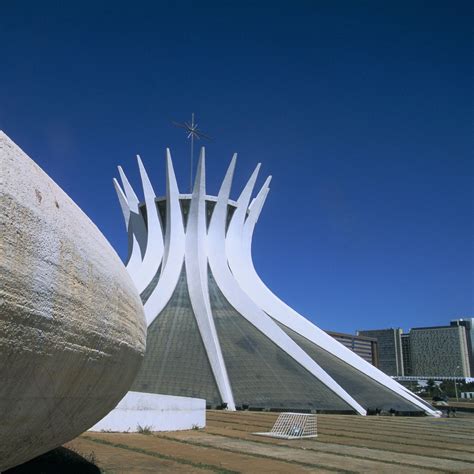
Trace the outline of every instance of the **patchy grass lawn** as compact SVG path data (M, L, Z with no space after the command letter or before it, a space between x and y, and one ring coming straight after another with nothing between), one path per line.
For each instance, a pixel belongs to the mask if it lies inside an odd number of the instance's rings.
M166 472L263 473L342 472L406 473L423 472L474 472L474 415L459 413L456 418L400 417L365 417L338 415L318 415L318 438L302 440L285 440L255 436L254 432L269 431L278 415L274 413L207 411L207 428L199 430L159 433L97 433L87 432L65 446L107 473L161 473ZM36 470L27 472L76 472L68 469L59 471Z

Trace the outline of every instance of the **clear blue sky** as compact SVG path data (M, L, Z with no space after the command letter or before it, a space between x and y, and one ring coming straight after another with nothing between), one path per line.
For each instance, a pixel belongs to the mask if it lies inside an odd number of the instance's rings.
M254 249L256 267L270 287L288 303L323 328L343 331L394 326L409 327L448 323L450 318L473 315L473 146L472 1L413 1L175 2L46 2L2 2L0 22L0 126L62 187L95 222L123 258L126 251L126 235L112 180L120 163L138 189L139 183L134 154L140 153L160 195L164 192L164 148L171 146L182 191L188 190L188 146L180 130L169 125L171 120L186 120L194 110L203 129L215 138L207 147L208 191L215 194L233 152L239 152L234 198L258 161L263 162L259 185L268 174L273 174L272 188L256 231Z

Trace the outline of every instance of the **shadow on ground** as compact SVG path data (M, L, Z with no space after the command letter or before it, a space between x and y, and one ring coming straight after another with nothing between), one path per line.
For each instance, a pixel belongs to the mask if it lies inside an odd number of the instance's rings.
M21 465L15 467L4 472L3 474L66 474L99 474L101 471L95 464L93 459L89 456L85 457L69 449L63 447L59 447L33 459Z

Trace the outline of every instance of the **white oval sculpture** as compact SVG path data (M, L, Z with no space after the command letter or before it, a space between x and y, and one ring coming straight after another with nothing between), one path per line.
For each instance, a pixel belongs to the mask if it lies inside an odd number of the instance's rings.
M0 431L0 471L12 467L68 441L87 429L107 414L127 392L139 368L145 350L146 328L142 305L137 292L121 261L103 235L78 207L29 157L4 134L0 132Z

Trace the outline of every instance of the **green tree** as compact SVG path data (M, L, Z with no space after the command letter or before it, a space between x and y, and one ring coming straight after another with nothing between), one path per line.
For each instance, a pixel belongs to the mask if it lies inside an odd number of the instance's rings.
M433 379L429 379L427 382L427 391L429 395L429 396L433 396L435 394L436 390L436 385L434 380Z

